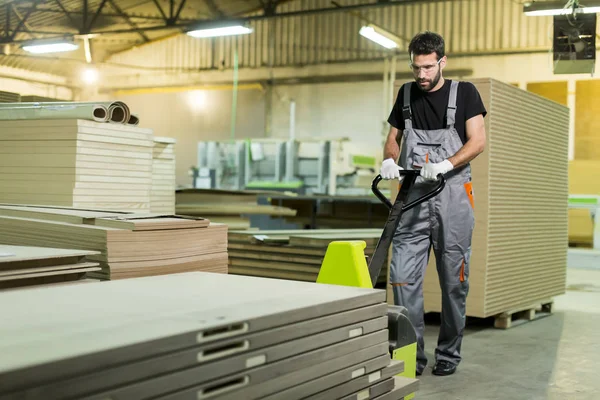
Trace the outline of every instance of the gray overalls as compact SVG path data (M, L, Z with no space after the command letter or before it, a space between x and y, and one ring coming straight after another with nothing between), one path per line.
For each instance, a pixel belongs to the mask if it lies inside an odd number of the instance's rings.
M435 356L437 360L446 360L455 364L460 363L460 351L466 316L466 299L469 288L468 278L474 217L470 164L454 169L445 175L447 182L442 192L431 199L405 212L402 216L393 240L393 245L390 276L396 305L402 305L408 309L410 318L417 332L417 369L422 370L427 363L424 348L423 332L424 326L423 282L431 246L434 250L442 296L441 326ZM454 155L463 145L454 125L455 121L458 81L452 81L447 112L447 128L437 130L419 130L412 127L410 102L411 82L404 85L403 116L405 121L399 165L405 169L420 169L426 161L437 163ZM437 181L426 181L419 176L409 196L408 202L437 186Z

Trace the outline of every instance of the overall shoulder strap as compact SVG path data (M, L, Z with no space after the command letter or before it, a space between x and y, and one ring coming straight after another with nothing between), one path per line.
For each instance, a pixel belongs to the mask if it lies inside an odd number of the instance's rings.
M405 128L411 129L412 127L410 100L411 89L412 87L412 82L408 82L404 84L403 103L402 112L405 124Z
M457 97L457 91L459 82L454 79L451 83L450 93L449 97L447 113L447 124L448 128L454 127L455 122L456 113Z

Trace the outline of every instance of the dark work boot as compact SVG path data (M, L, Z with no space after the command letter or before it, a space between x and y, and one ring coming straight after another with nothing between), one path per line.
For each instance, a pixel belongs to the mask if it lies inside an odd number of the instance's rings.
M456 370L456 365L452 363L445 360L440 360L435 363L432 372L434 375L443 376L449 375L453 374Z
M421 376L426 366L426 362L425 364L419 364L417 361L416 370L416 376Z

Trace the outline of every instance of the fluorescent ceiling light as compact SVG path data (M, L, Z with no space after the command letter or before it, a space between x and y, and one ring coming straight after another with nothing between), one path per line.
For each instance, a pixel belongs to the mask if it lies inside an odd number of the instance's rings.
M34 42L22 46L23 50L31 53L40 54L47 53L64 52L76 50L79 46L71 42L41 43L37 44Z
M202 29L194 30L187 32L187 35L198 38L218 37L223 36L228 36L246 34L253 32L253 29L240 25L235 25L233 26L229 26L216 28Z
M359 32L360 35L386 48L391 49L398 47L399 39L392 34L380 28L373 25L362 26Z
M549 1L540 1L538 2L528 3L524 4L523 11L526 16L543 16L566 15L576 13L587 14L600 12L600 2L586 2L585 5L577 5L573 8L573 3L567 1L563 2Z

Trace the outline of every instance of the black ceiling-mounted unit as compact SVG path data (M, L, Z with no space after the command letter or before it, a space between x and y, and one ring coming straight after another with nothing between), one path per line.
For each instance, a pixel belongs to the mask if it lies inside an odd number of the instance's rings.
M575 13L577 14L555 15L554 17L553 44L554 74L577 74L582 73L593 74L595 69L596 49L596 13Z

